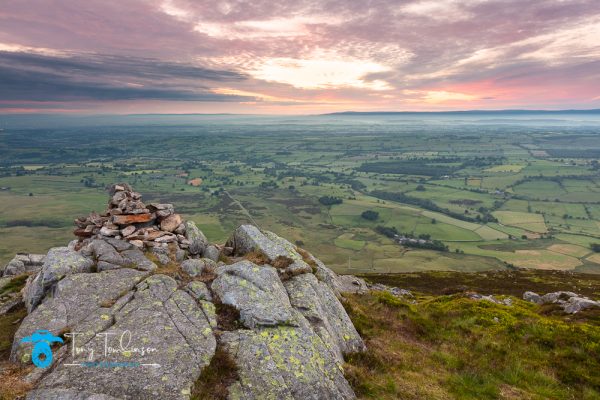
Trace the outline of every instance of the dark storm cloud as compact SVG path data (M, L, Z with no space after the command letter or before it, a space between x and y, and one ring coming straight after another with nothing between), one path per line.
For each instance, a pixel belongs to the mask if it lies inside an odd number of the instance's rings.
M80 55L68 57L60 57L18 52L0 52L0 100L64 101L75 100L127 100L138 99L161 100L206 101L232 101L249 100L246 97L210 93L209 86L218 83L242 81L246 78L239 73L205 68L189 65L142 58L114 56Z

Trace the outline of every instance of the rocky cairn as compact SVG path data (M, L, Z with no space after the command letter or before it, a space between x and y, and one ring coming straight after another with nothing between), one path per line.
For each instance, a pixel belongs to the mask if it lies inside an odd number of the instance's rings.
M28 312L15 335L11 355L13 362L31 363L31 345L20 340L42 328L64 338L65 343L55 348L52 365L44 369L36 368L26 378L34 387L27 399L111 400L116 399L189 399L207 369L214 368L214 358L227 357L233 366L215 373L228 375L228 399L351 399L356 398L342 371L344 356L365 350L365 346L340 302L341 294L347 286L361 290L364 282L342 279L311 254L273 233L248 224L238 227L225 245L210 244L195 223L183 221L170 204L143 204L140 195L124 184L112 186L108 211L99 215L94 213L76 220L78 239L65 247L53 248L33 266L28 261L29 277L21 295ZM135 366L91 367L87 363L121 363L126 361ZM122 332L129 332L122 349ZM106 344L120 351L106 351Z
M111 197L107 210L101 214L93 212L86 217L80 217L74 221L77 227L73 233L84 243L90 239L102 237L107 238L123 239L138 248L144 248L159 247L171 243L176 243L180 249L188 249L192 243L190 239L185 236L187 229L182 217L176 213L172 204L151 203L147 205L143 203L141 194L132 190L130 186L126 184L111 185L110 192ZM196 254L203 249L196 248Z

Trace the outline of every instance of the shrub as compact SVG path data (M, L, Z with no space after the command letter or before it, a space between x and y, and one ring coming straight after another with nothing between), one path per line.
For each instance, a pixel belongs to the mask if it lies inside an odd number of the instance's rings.
M379 213L375 211L369 210L362 212L361 217L367 220L372 221L376 221L379 217Z
M341 198L330 196L323 196L318 199L320 203L326 206L341 204L344 202Z

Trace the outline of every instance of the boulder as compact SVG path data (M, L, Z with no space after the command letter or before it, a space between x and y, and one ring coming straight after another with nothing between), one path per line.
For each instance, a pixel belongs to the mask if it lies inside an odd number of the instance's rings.
M89 248L96 260L117 265L123 265L127 262L123 258L111 244L104 240L100 239L96 239L90 243Z
M36 275L30 277L27 281L23 294L25 305L29 313L39 304L48 289L61 279L73 273L90 272L94 264L92 260L75 251L65 247L59 247L50 249L40 270Z
M259 326L294 325L293 310L285 289L279 278L276 270L269 266L258 266L248 261L240 261L240 262L217 269L217 277L213 282L211 286L212 291L222 303L232 306L239 311L241 321L247 328L254 328Z
M190 242L189 247L189 252L194 255L202 254L208 245L208 241L204 234L200 230L193 221L187 221L185 224L185 235L186 239Z
M336 280L336 284L339 292L344 293L348 293L361 294L368 293L369 289L365 280L352 275L338 275Z
M121 254L127 263L131 266L138 269L146 271L152 271L157 268L156 264L151 261L147 258L146 258L144 254L141 250L137 249L127 250L122 252Z
M534 292L528 291L523 294L523 300L538 304L543 304L543 300L542 300L541 296Z
M28 273L34 272L39 270L43 264L46 255L36 254L28 254L18 253L0 272L0 276L13 276Z
M97 368L75 367L69 365L83 362L89 359L89 353L82 355L74 355L69 352L64 361L60 363L41 380L35 393L36 398L47 398L64 389L71 393L82 391L96 396L87 399L104 399L113 397L121 399L188 399L193 385L210 361L215 351L216 341L209 321L191 296L185 292L177 289L177 284L172 278L162 275L155 275L149 277L139 284L131 297L114 313L111 325L104 331L114 333L107 339L119 349L119 336L128 331L126 350L104 354L104 336L85 341L80 338L81 347L93 349L92 362L116 363L123 362L136 363L137 368L119 368L116 373L114 368ZM144 354L138 349L148 349Z
M131 289L146 275L142 272L126 268L96 273L77 273L69 275L57 283L53 291L52 296L47 298L26 316L15 334L10 358L14 361L30 362L31 346L27 344L21 344L20 339L33 333L39 329L46 329L56 335L60 333L67 328L74 329L86 319L99 313L108 315L110 306L114 302L126 292Z
M236 230L230 239L227 241L226 246L232 247L235 255L241 256L254 251L258 251L260 252L270 259L274 259L286 253L285 249L280 245L270 240L256 227L252 225L241 225Z
M193 277L201 275L204 271L209 272L213 272L216 268L216 264L213 260L205 258L199 259L192 259L186 260L181 263L181 269L185 272L190 276Z
M262 232L256 227L252 225L242 225L236 229L233 235L226 244L227 247L231 247L235 255L244 255L254 251L259 253L267 257L272 265L278 268L280 274L285 278L305 273L311 272L312 268L308 265L290 242L269 231Z
M600 302L591 300L589 298L576 296L570 298L566 303L562 304L563 309L565 313L572 314L579 312L585 309L592 308L600 308Z
M161 221L160 226L161 230L168 232L172 232L175 231L182 222L182 217L178 214L170 214L165 218Z
M216 262L219 260L220 255L220 251L217 247L213 245L208 245L204 250L202 254L204 258L206 258Z
M167 245L163 245L165 246L154 246L152 249L152 253L158 260L160 264L165 265L169 264L171 262L170 253L169 249Z
M298 400L309 399L354 399L355 395L344 377L341 366L319 337L311 329L303 316L297 316L301 326L285 326L267 327L256 330L241 330L222 333L221 342L226 350L234 359L238 367L239 380L229 387L229 398L249 400L274 399Z
M314 331L318 334L325 344L336 357L340 363L344 362L343 355L364 351L366 346L353 325L345 310L333 291L324 283L319 281L313 274L303 274L291 278L285 281L284 285L288 293L291 305L309 321Z
M121 252L133 248L132 244L124 240L113 238L104 238L104 240L112 246L118 251Z
M563 309L565 313L572 314L579 312L585 309L591 308L600 307L600 302L592 300L588 298L569 291L556 291L558 292L553 292L540 296L533 292L524 292L523 299L540 305L552 303L556 303Z

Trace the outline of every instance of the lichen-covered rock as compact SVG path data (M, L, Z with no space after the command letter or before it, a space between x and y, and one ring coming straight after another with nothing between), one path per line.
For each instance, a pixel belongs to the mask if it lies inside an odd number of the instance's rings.
M290 278L284 282L292 306L302 314L310 323L314 330L337 358L339 362L343 362L343 355L364 351L365 347L364 343L342 305L331 289L325 283L321 282L312 274L304 274Z
M236 400L288 399L293 400L316 399L328 400L333 399L354 399L355 395L344 377L342 368L318 335L313 332L304 318L298 314L299 327L285 326L267 327L256 330L240 330L233 332L224 332L220 341L235 360L238 367L239 380L229 387L229 399Z
M28 393L26 400L120 400L117 397L110 396L92 393L86 391L82 391L69 389L42 389L40 390L34 390Z
M210 245L206 247L202 253L203 258L206 258L215 262L219 260L220 255L220 251L217 247L213 245Z
M280 255L285 253L285 249L281 246L271 241L256 227L252 225L241 225L236 229L231 238L227 241L226 246L232 247L235 255L241 256L254 251L259 251L261 252L270 259L273 259Z
M363 294L368 293L369 289L365 280L352 275L340 275L336 277L336 284L338 289L340 293L346 293Z
M119 265L124 265L125 261L116 249L111 244L104 240L100 239L96 239L90 243L89 248L96 260L101 261L112 264Z
M212 296L207 286L204 282L197 281L193 281L188 283L186 287L186 291L196 300L201 300L212 301Z
M216 268L216 264L213 260L206 258L199 259L191 259L183 261L181 265L182 270L192 277L199 276L205 271L209 272L213 272Z
M235 307L240 313L241 322L248 328L253 328L261 326L287 325L295 323L293 316L293 310L284 287L281 282L275 269L269 266L258 266L248 261L241 261L234 264L219 268L217 272L217 277L213 282L211 286L213 293L219 298L222 303Z
M185 235L186 239L190 242L189 247L189 252L194 255L198 255L203 253L208 244L208 241L204 234L203 234L193 221L187 221L185 224Z
M156 264L151 261L147 258L146 258L144 254L141 250L137 249L130 249L132 250L127 250L121 253L124 258L129 266L142 270L147 271L152 271L157 268Z
M165 265L169 264L171 262L170 253L168 246L168 245L164 244L162 245L155 245L152 249L152 254L156 257L160 264Z
M106 331L120 335L123 331L132 333L126 350L104 355L104 341L95 339L80 343L82 347L94 349L92 361L111 363L127 361L136 364L136 368L97 368L75 367L68 365L83 362L87 358L70 354L63 362L42 379L36 392L37 398L44 398L45 394L53 395L57 389L85 392L102 396L111 396L122 399L189 399L192 387L202 371L210 362L216 347L216 341L209 321L193 299L186 292L177 289L177 284L172 278L162 275L153 275L141 282L130 300L113 315L114 323ZM135 350L141 348L154 350L143 353Z
M40 270L36 275L29 278L24 289L24 302L28 311L31 312L39 303L42 299L46 291L61 279L70 274L85 272L90 272L94 264L92 260L73 250L66 247L58 247L50 249Z
M91 316L98 314L110 315L110 308L123 294L130 290L144 277L146 273L125 268L104 272L71 274L58 282L52 292L52 296L48 297L24 319L14 337L11 355L13 361L29 362L31 358L31 345L19 343L23 337L30 335L39 329L45 329L56 335L68 328L74 330L85 320Z
M43 264L45 258L45 254L26 254L18 253L0 272L0 276L14 276L26 273L34 272L39 270Z
M310 272L313 270L303 259L290 242L269 231L262 232L256 227L252 225L240 225L226 244L226 246L232 247L235 255L243 255L255 251L260 253L267 257L273 265L278 267L284 277L288 277Z

